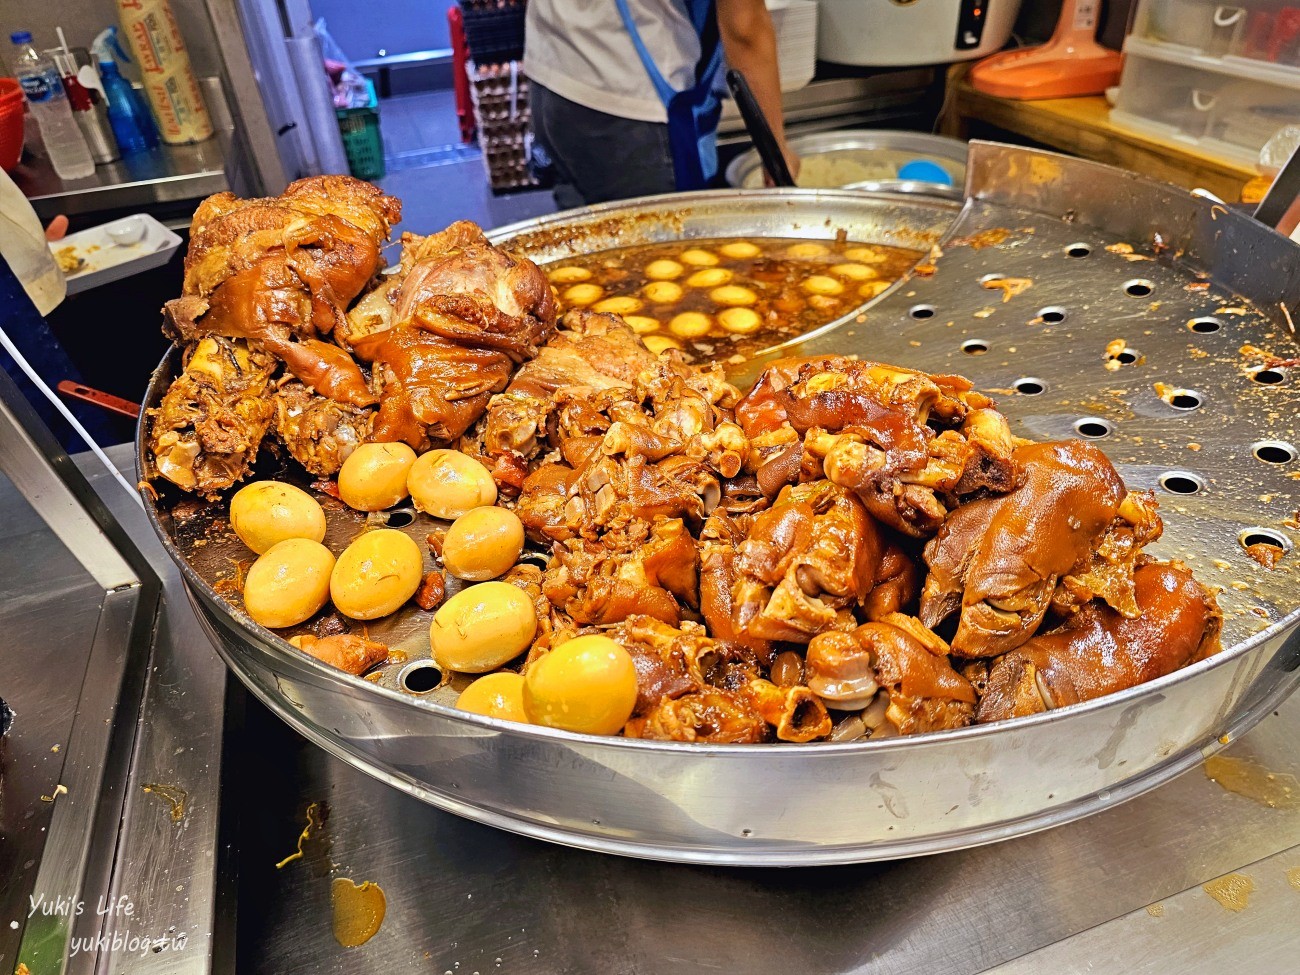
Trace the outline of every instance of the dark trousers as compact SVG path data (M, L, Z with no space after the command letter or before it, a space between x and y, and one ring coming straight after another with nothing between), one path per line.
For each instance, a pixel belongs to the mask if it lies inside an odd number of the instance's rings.
M676 189L667 125L621 118L579 105L531 82L530 97L534 137L554 162L557 179L553 194L561 210L612 200L672 192Z

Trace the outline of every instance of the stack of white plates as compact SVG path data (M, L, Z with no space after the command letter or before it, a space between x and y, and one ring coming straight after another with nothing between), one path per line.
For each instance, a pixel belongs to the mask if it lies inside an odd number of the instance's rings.
M788 92L800 89L808 84L816 73L817 3L813 0L765 0L772 17L777 40L779 66L782 90Z

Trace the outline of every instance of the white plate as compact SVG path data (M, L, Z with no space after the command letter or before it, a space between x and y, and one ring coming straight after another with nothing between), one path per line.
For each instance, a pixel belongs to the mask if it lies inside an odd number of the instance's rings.
M50 243L50 248L57 255L71 253L85 262L75 273L67 273L67 294L72 295L165 264L183 241L179 236L148 214L137 214L64 236L62 240ZM115 243L106 231L111 228L127 225L131 221L141 221L144 226L144 235L137 243L124 245Z

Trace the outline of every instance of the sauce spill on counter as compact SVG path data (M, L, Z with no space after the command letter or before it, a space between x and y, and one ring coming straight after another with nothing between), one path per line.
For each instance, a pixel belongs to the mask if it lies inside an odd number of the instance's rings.
M1272 808L1290 808L1300 805L1300 780L1288 773L1275 773L1253 762L1243 759L1215 754L1204 762L1205 776L1226 790L1240 795Z
M155 783L147 783L142 785L142 790L146 793L156 795L170 806L170 818L173 823L179 823L184 819L186 802L188 795L186 791L178 786Z
M1223 907L1234 912L1240 912L1248 906L1249 895L1256 889L1253 881L1248 875L1233 873L1213 880L1203 885L1205 892Z
M358 885L348 878L335 878L332 883L331 895L333 907L333 927L334 937L342 947L348 948L360 946L372 938L382 926L386 911L386 898L382 888L369 880Z
M1287 879L1290 886L1300 892L1300 867L1290 869L1287 873Z
M306 824L299 836L297 843L296 851L275 864L277 870L296 860L304 858L306 851L303 845L309 843L314 837L314 830L324 825L327 817L327 810L324 804L319 802L313 802L306 807Z

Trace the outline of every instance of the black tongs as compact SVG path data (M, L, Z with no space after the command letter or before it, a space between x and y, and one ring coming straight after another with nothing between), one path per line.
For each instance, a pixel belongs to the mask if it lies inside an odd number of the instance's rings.
M735 69L727 69L726 81L757 151L764 168L776 187L792 187L796 185L776 138L765 116L742 73Z

